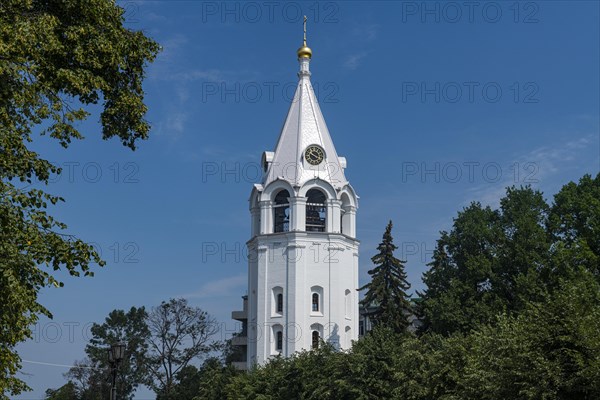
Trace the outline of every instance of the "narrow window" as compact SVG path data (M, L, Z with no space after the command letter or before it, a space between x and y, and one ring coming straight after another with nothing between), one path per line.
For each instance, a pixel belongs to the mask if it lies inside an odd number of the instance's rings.
M319 310L319 296L317 293L313 293L312 296L312 311L314 312L318 312Z
M283 289L281 286L277 286L272 289L271 306L270 306L272 317L281 317L283 313Z
M289 231L289 220L290 214L289 201L290 193L286 190L281 190L276 196L274 202L273 208L274 212L274 232L285 232Z
M283 336L282 331L278 331L276 335L276 350L280 352L282 351L283 341Z
M319 332L317 331L313 331L312 334L312 347L313 349L317 349L319 345Z
M325 232L326 220L326 208L325 203L326 197L324 193L316 189L310 189L307 193L306 216L306 231L313 232Z
M274 355L281 353L283 346L283 329L282 325L277 324L273 325L272 329L270 342L271 344L271 354Z
M283 313L283 294L279 293L278 295L277 293L277 299L276 312L279 313Z

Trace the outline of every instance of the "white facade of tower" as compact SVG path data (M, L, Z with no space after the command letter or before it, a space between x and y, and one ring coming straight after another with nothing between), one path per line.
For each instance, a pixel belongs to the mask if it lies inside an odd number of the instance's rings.
M302 55L299 49L300 70L298 86L274 152L264 152L262 159L264 174L261 184L255 184L250 197L251 237L247 244L249 251L247 317L247 367L266 362L269 358L278 354L288 356L298 351L311 348L322 339L341 349L348 349L358 337L358 246L355 219L359 199L345 177L346 159L337 155L311 84L309 66L311 53Z

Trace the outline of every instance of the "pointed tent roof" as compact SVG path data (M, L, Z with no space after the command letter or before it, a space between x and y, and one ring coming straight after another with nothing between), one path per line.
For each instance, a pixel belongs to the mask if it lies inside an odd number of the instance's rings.
M348 183L344 175L345 159L338 156L315 95L310 79L309 63L311 54L301 53L306 45L298 50L300 66L299 79L298 85L289 110L263 183L264 187L278 179L284 179L295 187L299 187L309 180L317 178L327 181L337 189L341 188ZM324 151L326 159L318 166L311 166L303 162L303 156L305 149L310 145L319 145Z

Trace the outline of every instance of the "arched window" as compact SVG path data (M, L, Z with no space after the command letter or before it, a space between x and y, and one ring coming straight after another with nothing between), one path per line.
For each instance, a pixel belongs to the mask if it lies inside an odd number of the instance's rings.
M274 355L281 353L283 346L283 328L281 324L273 325L272 330L270 341L271 347L271 354Z
M326 197L324 193L317 189L310 189L307 193L306 216L306 231L315 232L325 232L326 220L326 204L325 206Z
M323 315L324 310L323 303L324 295L323 288L317 285L310 288L310 301L311 309L310 307L311 314L316 316Z
M315 312L319 312L319 294L317 293L313 293L312 296L312 311Z
M281 317L283 313L283 289L281 286L277 286L272 289L271 308L272 317Z
M282 351L283 345L283 335L282 331L277 331L276 336L276 350L280 352Z
M283 295L282 293L278 293L276 297L276 312L279 313L283 313Z
M315 330L315 331L312 332L312 347L313 349L317 349L319 345L319 341L320 337L319 332Z
M289 201L290 193L285 189L278 192L275 198L273 207L274 211L274 232L285 232L289 231L290 212Z

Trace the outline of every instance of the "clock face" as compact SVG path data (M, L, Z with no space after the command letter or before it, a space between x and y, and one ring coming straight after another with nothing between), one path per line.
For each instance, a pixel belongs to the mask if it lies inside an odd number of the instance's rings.
M312 165L318 165L323 161L324 157L324 152L322 148L316 145L311 145L306 148L305 153L305 158L308 163Z

